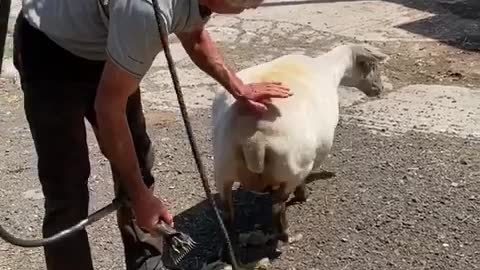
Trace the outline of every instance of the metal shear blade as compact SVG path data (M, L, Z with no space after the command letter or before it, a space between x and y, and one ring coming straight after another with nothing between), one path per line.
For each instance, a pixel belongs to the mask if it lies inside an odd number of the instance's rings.
M167 252L174 264L178 264L184 257L196 247L197 243L188 235L184 233L178 231L174 229L162 222L162 223L158 224L156 228L156 232L161 236L163 236L169 248Z
M166 224L162 222L156 226L154 233L147 233L143 230L134 222L133 224L133 228L136 232L135 234L139 237L141 241L153 247L157 250L159 254L167 254L172 263L176 265L191 251L196 247L197 243L188 235L184 233L178 231L174 229Z

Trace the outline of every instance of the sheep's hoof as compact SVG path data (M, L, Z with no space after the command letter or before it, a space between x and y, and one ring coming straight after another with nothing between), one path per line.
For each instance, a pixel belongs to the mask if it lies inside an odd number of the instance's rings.
M277 239L283 242L284 243L289 243L289 238L290 240L289 234L287 232L283 232L279 234L278 233Z
M294 195L292 199L291 199L287 202L287 206L291 206L291 205L303 203L308 201L308 192L305 186L304 185L296 188L293 195Z
M292 235L294 236L286 235L282 236L284 237L279 236L279 239L277 240L280 240L277 245L277 251L282 252L283 249L287 247L291 244L301 241L303 239L303 235L299 233L300 234ZM282 237L283 239L281 239Z

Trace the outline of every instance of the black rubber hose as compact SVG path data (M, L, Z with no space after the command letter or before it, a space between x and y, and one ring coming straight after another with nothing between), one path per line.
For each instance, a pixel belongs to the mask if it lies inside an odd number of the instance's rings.
M1 70L3 66L3 60L5 48L6 39L6 35L8 30L8 24L11 6L11 0L0 0L0 76L1 74Z
M0 238L14 245L27 248L44 246L61 241L62 240L85 228L87 226L104 217L117 210L121 205L120 200L115 199L113 202L95 212L79 222L75 225L58 233L47 238L37 239L24 239L18 238L8 232L0 225Z

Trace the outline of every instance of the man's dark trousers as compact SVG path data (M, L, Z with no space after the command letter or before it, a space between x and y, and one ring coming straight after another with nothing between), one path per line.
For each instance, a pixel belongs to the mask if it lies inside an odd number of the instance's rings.
M16 22L14 36L14 63L21 77L21 86L24 96L24 108L38 158L38 173L45 199L45 213L43 227L43 236L47 237L78 222L87 217L89 200L88 181L90 173L89 153L86 139L85 118L96 129L94 105L96 90L104 65L104 61L92 61L75 56L57 45L41 32L31 26L20 13ZM93 270L90 249L86 231L82 231L63 241L44 248L47 270ZM153 160L153 147L147 134L139 90L129 98L126 112L137 155L145 183L152 188L154 181L151 171ZM138 241L138 237L131 229L131 214L129 209L122 209L116 214L125 250L127 270L135 270L142 261L151 255L156 255L154 249ZM112 167L116 195L121 192L117 175Z

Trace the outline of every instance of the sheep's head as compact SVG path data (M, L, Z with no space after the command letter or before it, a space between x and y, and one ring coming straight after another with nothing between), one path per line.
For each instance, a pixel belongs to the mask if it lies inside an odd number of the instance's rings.
M352 54L353 61L349 76L345 76L343 83L345 85L352 86L357 88L370 97L379 95L383 90L384 86L381 77L381 73L378 67L380 64L387 56L374 47L362 45L351 45L350 47Z

